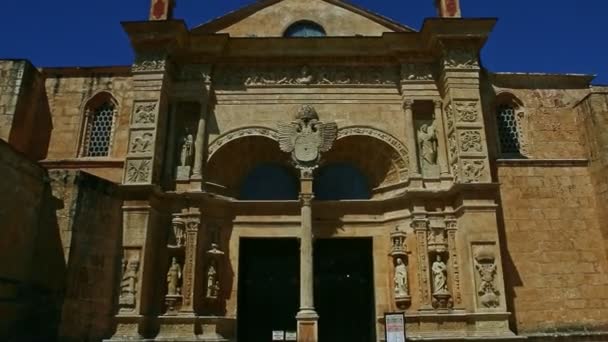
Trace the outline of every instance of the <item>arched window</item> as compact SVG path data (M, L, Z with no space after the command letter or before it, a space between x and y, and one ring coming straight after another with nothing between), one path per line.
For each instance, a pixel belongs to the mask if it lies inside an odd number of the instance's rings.
M519 157L527 155L526 143L524 138L523 129L525 129L525 119L523 103L513 95L508 93L503 93L498 96L497 100L496 115L498 140L502 157Z
M313 188L315 199L320 200L361 200L370 199L371 195L367 178L359 169L347 163L337 163L324 166L318 172L314 179Z
M239 200L297 200L299 195L299 181L292 171L286 167L278 164L270 163L266 163L254 167L246 176L240 187Z
M323 27L318 24L311 21L300 21L295 23L288 27L284 34L285 37L322 37L327 35Z
M85 123L80 155L83 157L104 157L109 156L112 143L112 139L117 109L116 103L109 94L101 93L89 101L85 107Z

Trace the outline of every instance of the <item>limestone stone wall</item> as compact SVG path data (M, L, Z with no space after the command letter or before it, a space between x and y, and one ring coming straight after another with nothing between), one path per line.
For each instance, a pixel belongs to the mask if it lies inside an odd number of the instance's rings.
M124 158L127 148L128 128L132 105L132 82L127 68L91 68L90 70L80 69L76 71L68 69L46 69L46 91L49 101L53 119L53 134L50 141L47 159L63 159L76 158L81 140L84 121L84 108L86 104L92 97L101 92L106 92L112 95L118 104L118 116L115 126L110 158Z
M77 171L57 171L50 171L56 203L57 230L60 234L66 261L67 272L65 276L66 287L60 329L61 341L81 341L86 340L95 341L112 336L112 318L115 313L116 294L121 262L121 249L122 221L121 208L122 202L118 195L115 184L86 173Z
M603 203L596 203L591 175L585 162L556 163L544 162L521 162L509 161L498 164L503 221L499 219L499 223L504 222L503 257L506 286L515 325L519 333L536 333L573 330L580 331L608 328L606 320L608 316L608 263L597 214L606 208Z
M48 101L44 92L44 79L38 70L27 60L0 60L0 138L11 143L17 150L24 153L33 160L39 160L45 158L52 128L52 124L48 107Z
M65 272L65 268L57 226L54 216L54 201L48 181L46 171L0 139L0 198L0 287L0 340L30 341L41 340L51 340L55 336L59 317Z

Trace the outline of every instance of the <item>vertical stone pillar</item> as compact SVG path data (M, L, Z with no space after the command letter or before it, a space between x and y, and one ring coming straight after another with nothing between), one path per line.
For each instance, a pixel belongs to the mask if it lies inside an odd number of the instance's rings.
M149 15L149 20L153 21L164 20L169 20L173 18L173 10L175 6L175 0L151 0L151 3Z
M408 150L409 160L410 178L412 182L416 181L419 182L421 187L421 175L419 166L418 162L416 142L416 132L414 118L413 107L414 101L412 100L406 99L403 104L405 114L406 140Z
M298 324L298 342L316 342L318 339L318 316L314 307L314 292L313 245L312 216L312 210L311 206L313 197L312 187L313 179L311 170L301 170L301 191L300 195L301 205L301 226L300 249L300 309L296 317Z
M454 18L458 18L462 16L461 11L460 4L460 0L435 0L435 4L439 15L441 17Z
M167 90L168 86L168 74L166 70L166 57L162 54L138 55L137 62L133 65L134 95L133 111L130 120L129 143L124 172L123 185L137 185L158 184L162 173L161 162L163 158L166 126L168 106Z
M438 159L440 168L440 172L441 178L449 178L449 168L447 158L446 132L444 124L442 108L442 102L437 99L434 103L434 118L436 121L436 125L438 129L437 135L438 139Z
M194 288L197 262L198 242L198 234L200 226L200 214L197 210L193 210L188 214L183 216L186 227L186 235L185 258L183 272L183 281L182 286L183 304L180 310L180 314L184 315L194 315L194 299L195 293Z
M450 265L449 266L452 292L453 296L454 306L455 309L462 309L464 308L462 300L461 283L461 276L456 243L457 221L452 214L447 215L445 220L448 240L448 249Z
M445 97L444 101L449 151L450 167L456 182L465 183L482 183L491 181L486 137L483 118L481 110L481 103L479 79L479 65L476 48L466 47L444 47L443 66L442 73Z
M432 310L431 286L429 276L429 267L430 263L428 259L428 245L427 235L429 227L429 220L422 214L415 214L411 224L412 227L416 236L417 246L417 261L418 265L420 297L420 310Z
M203 167L206 156L205 155L205 151L207 139L207 128L208 108L208 104L205 100L201 105L200 114L198 123L197 134L195 139L194 156L194 160L193 173L190 181L203 183Z

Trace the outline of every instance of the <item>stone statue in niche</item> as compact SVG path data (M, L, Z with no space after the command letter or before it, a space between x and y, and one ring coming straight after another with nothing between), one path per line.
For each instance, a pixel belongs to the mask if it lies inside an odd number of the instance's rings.
M421 168L424 173L430 176L434 176L438 175L437 156L438 158L438 143L436 130L434 124L422 124L417 135Z
M188 180L190 176L191 166L192 168L192 162L194 143L192 134L187 134L184 138L182 142L180 154L180 161L179 165L177 169L177 180Z
M402 259L397 257L396 262L394 279L395 287L395 294L396 298L401 298L409 296L409 288L407 274L407 268Z
M215 260L211 260L208 268L207 275L207 286L206 297L210 299L216 299L218 296L220 285L219 287L219 282L217 272L217 266Z
M186 238L185 229L185 223L182 219L178 217L174 217L172 220L172 226L174 238L174 245L169 245L172 247L183 247L185 244L185 236Z
M448 293L447 286L447 266L443 261L441 255L438 254L435 260L432 265L433 281L433 288L434 294L441 294Z
M119 304L122 310L131 310L135 308L136 300L136 296L138 276L139 261L135 260L131 260L127 262L125 267L123 271L123 276L121 280L120 291Z
M172 258L172 263L167 274L167 295L172 296L181 295L181 289L179 285L180 281L182 277L182 269L180 265L175 257Z

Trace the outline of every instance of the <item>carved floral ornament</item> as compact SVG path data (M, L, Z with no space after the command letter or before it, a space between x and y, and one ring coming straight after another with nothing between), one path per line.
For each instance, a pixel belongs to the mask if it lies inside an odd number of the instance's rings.
M476 50L465 49L463 48L456 48L454 49L450 49L445 52L444 59L443 63L445 68L452 69L479 69L479 64Z
M141 55L137 57L135 62L132 67L132 72L157 72L164 71L166 66L166 56L161 54L151 54L149 55Z
M409 81L428 81L433 80L433 68L431 64L424 64L408 63L402 65L401 72L401 80L406 82Z
M395 151L396 157L393 161L397 167L402 182L407 179L409 175L409 156L407 147L397 138L387 133L375 128L367 126L349 126L338 129L336 140L352 136L366 136L380 140L389 145ZM213 141L209 146L208 161L224 146L231 142L240 138L255 136L264 137L279 141L278 132L273 129L265 127L254 126L252 127L245 127L230 131L222 135Z

